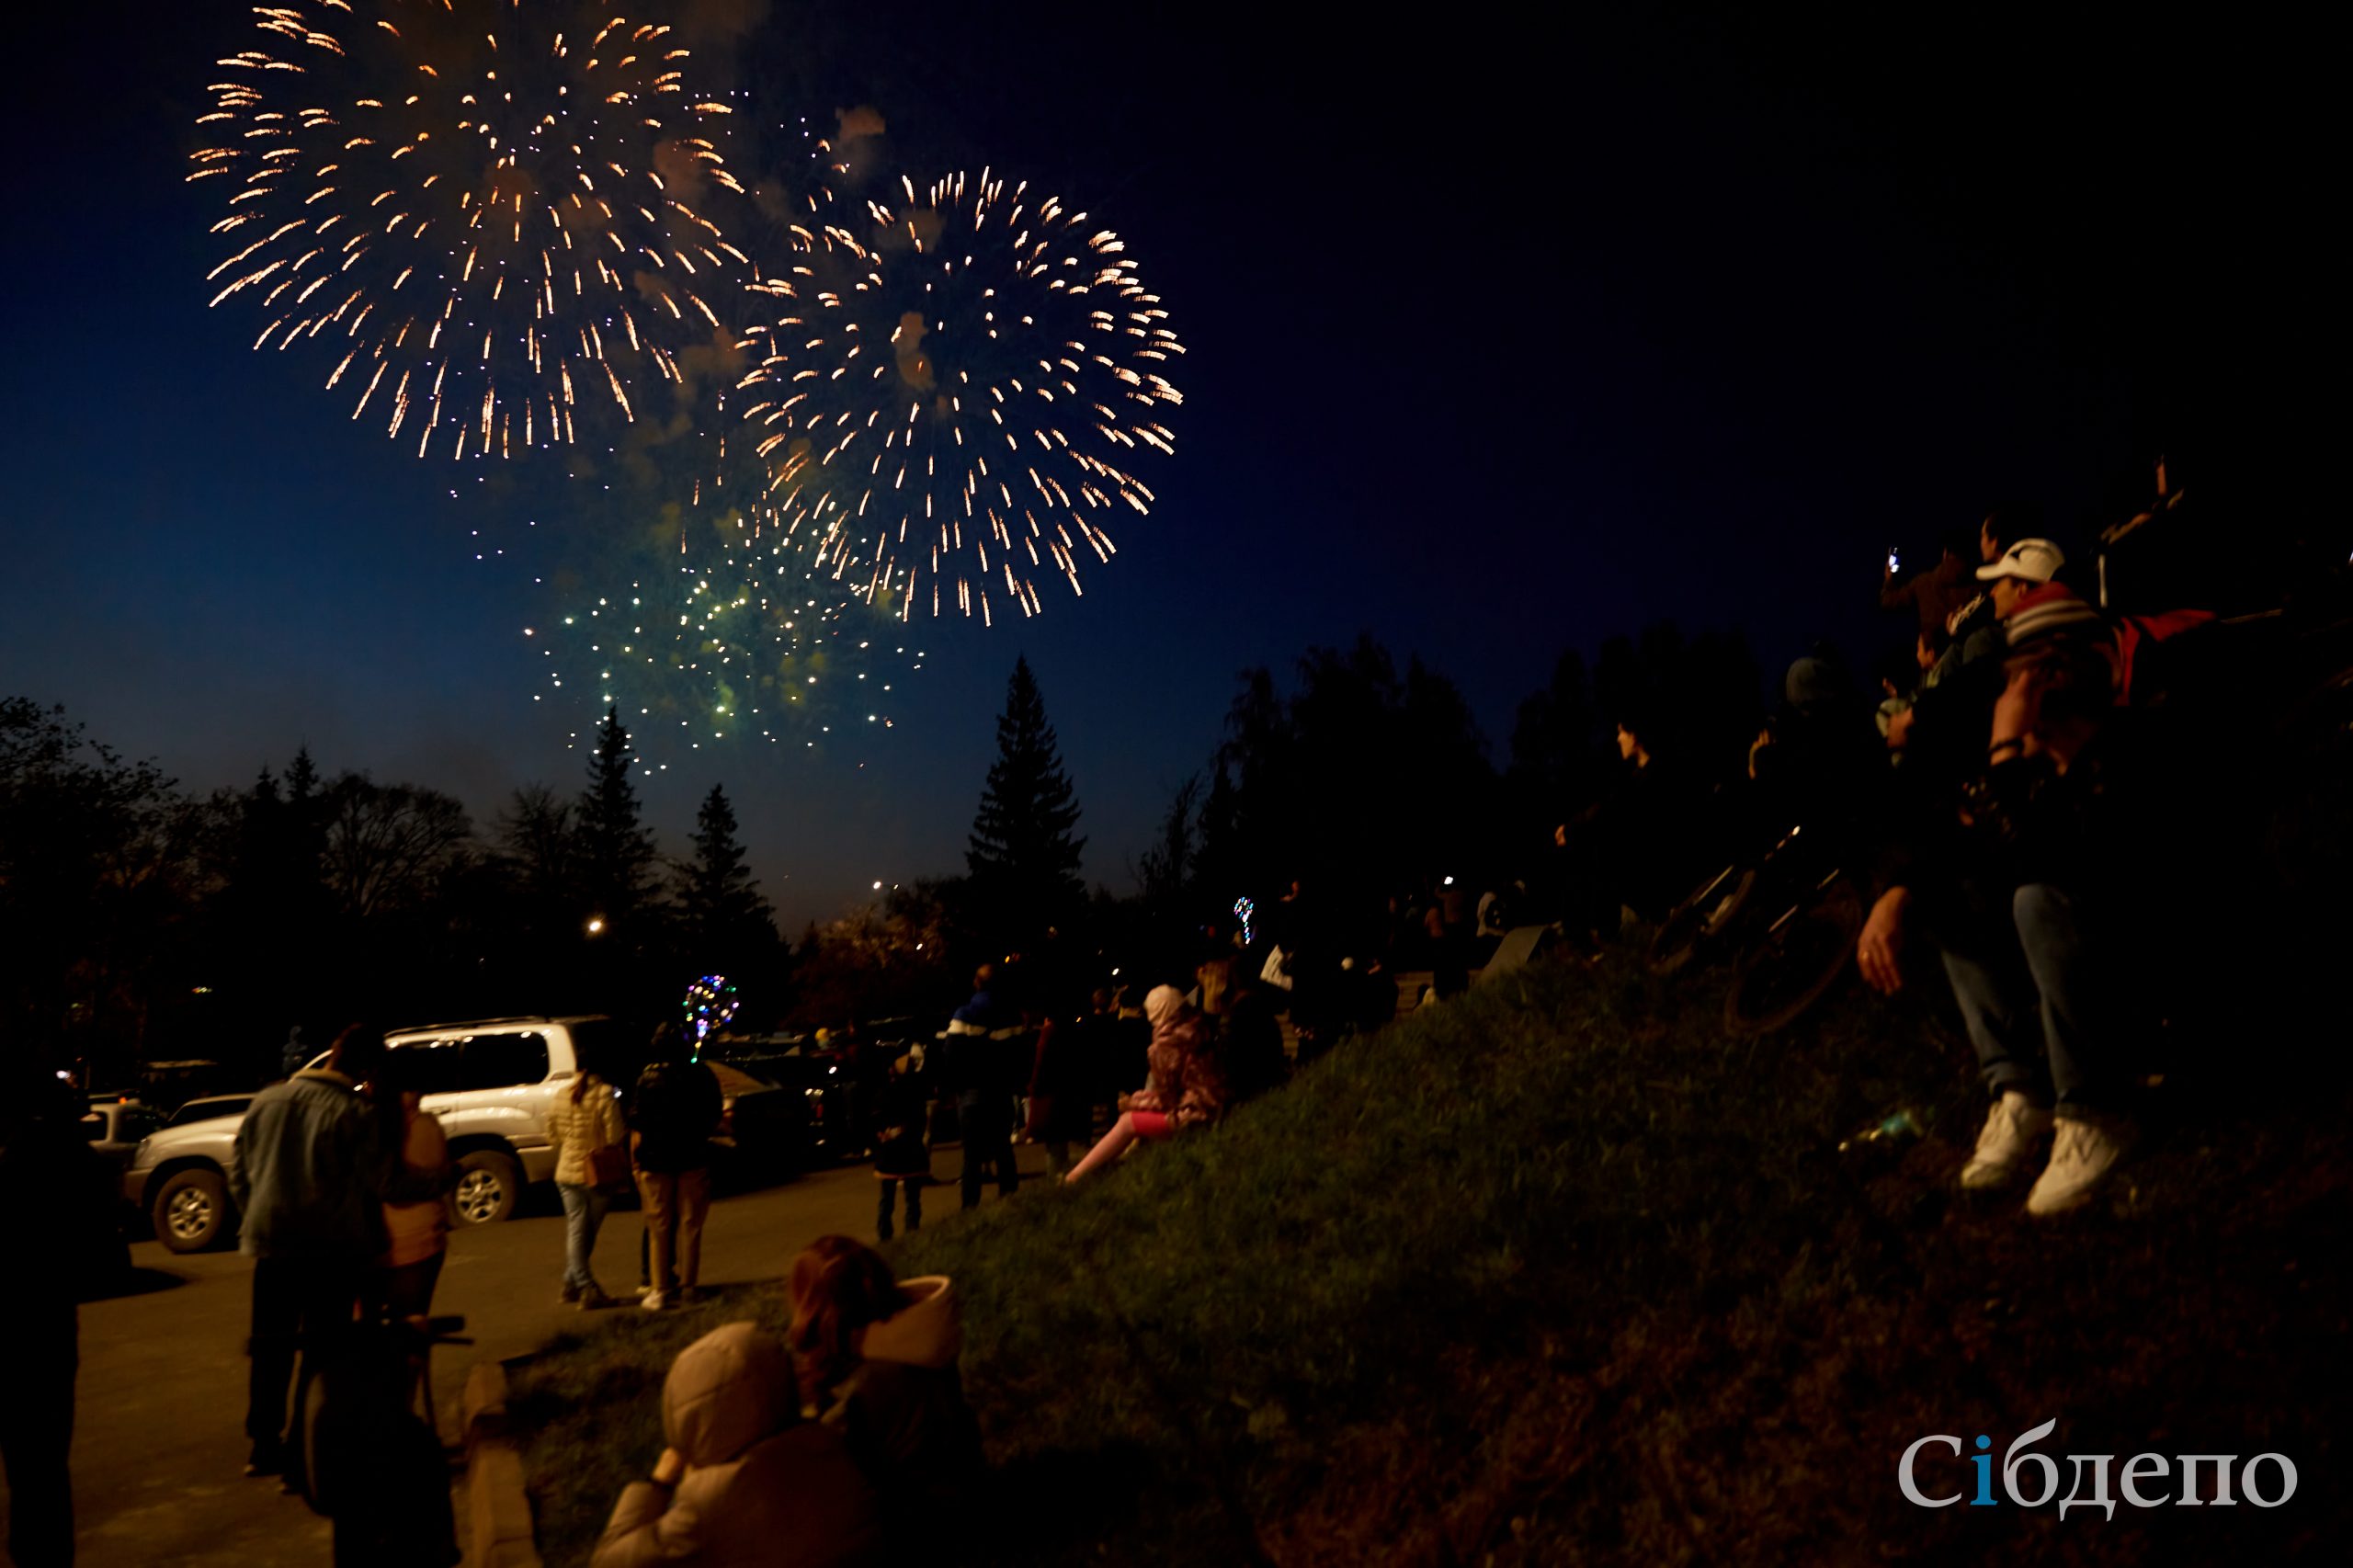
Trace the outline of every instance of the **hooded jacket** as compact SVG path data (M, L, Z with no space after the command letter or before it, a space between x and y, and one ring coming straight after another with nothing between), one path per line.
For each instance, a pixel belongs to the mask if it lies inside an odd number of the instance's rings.
M781 1341L745 1321L717 1328L679 1353L665 1381L663 1403L665 1437L689 1466L675 1488L641 1481L626 1488L591 1559L591 1568L652 1568L655 1565L696 1564L707 1568L845 1568L884 1562L875 1495L836 1430L797 1418L790 1357Z
M979 1475L983 1462L977 1423L963 1394L958 1365L961 1346L960 1309L948 1277L926 1275L900 1281L904 1307L891 1317L860 1330L854 1344L860 1361L848 1376L825 1392L824 1409L808 1411L844 1437L854 1458L881 1491L889 1518L900 1521L954 1518Z
M1126 1109L1168 1114L1180 1129L1212 1121L1222 1114L1232 1096L1214 1040L1210 1039L1199 1014L1190 1007L1173 986L1154 987L1146 999L1146 1012L1152 1025L1152 1042L1149 1050L1150 1081L1145 1089L1129 1097Z

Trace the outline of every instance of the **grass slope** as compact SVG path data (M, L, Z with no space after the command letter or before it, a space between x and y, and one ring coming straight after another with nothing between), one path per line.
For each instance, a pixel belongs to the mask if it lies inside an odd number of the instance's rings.
M2333 1404L2347 1378L2348 1174L2341 1085L2253 1114L2206 1096L2161 1134L2112 1200L2056 1224L2027 1224L2017 1202L1963 1203L1950 1181L1983 1112L1962 1044L1935 1023L1848 994L1775 1041L1728 1048L1706 988L1677 994L1629 972L1536 967L1351 1047L1213 1131L1159 1149L1080 1190L1037 1189L901 1244L897 1268L953 1275L966 1304L968 1388L987 1430L1001 1507L985 1554L1006 1563L1511 1563L2202 1559L2230 1549L2337 1561L2347 1535ZM558 1344L516 1382L548 1560L581 1562L618 1490L659 1451L656 1393L669 1355L742 1302L647 1322L635 1313ZM2016 1435L2056 1416L2048 1453L2286 1452L2303 1480L2284 1508L2080 1510L1913 1506L1896 1490L1897 1456L1923 1434L1992 1435L1996 1460ZM1909 1149L1841 1154L1837 1141L1898 1106L1915 1107L1933 1131Z

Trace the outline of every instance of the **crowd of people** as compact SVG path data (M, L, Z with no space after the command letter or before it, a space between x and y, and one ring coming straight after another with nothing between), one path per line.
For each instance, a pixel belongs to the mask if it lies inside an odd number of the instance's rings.
M2088 1202L2135 1148L2150 995L2126 971L2168 950L2159 922L2181 861L2154 854L2190 780L2146 710L2154 651L2213 618L2200 608L2119 618L2087 597L2062 548L2008 508L1946 542L1934 567L1900 580L1892 555L1880 602L1914 631L1909 658L1883 663L1873 696L1825 651L1797 660L1738 770L1718 779L1654 744L1660 714L1617 716L1618 776L1601 798L1554 828L1540 864L1476 898L1452 876L1340 910L1295 880L1259 920L1205 926L1188 973L1075 999L1032 986L1018 964L980 966L969 998L929 1042L893 1046L861 1080L859 1113L878 1188L877 1238L919 1228L937 1142L961 1142L961 1206L1018 1191L1017 1140L1040 1144L1060 1184L1089 1183L1135 1150L1209 1128L1347 1037L1393 1017L1400 972L1427 971L1434 1001L1464 990L1482 948L1513 926L1550 926L1574 960L1665 915L1730 840L1799 824L1836 843L1842 867L1871 885L1854 959L1865 982L1891 996L1935 973L1964 1023L1989 1108L1958 1184L1985 1193L2029 1182L2028 1214L2059 1215ZM620 1498L595 1564L900 1561L960 1516L981 1466L978 1430L959 1382L957 1303L946 1278L894 1279L885 1260L856 1240L828 1235L792 1261L787 1337L733 1322L694 1342L667 1376L661 1461ZM287 1078L258 1092L238 1130L229 1184L253 1269L246 1474L296 1473L297 1378L358 1323L427 1319L445 1253L453 1166L437 1119L422 1111L411 1059L355 1025L312 1067L290 1038ZM612 1200L633 1190L642 1209L639 1303L652 1311L697 1301L722 1085L675 1027L664 1026L638 1067L585 1056L547 1116L567 1236L558 1298L585 1311L615 1305L591 1267ZM5 1402L16 1560L53 1562L72 1531L58 1432L71 1435L72 1358L19 1358ZM19 1096L0 1144L0 1173L28 1190L63 1158ZM71 1278L42 1271L0 1300L13 1332L55 1339ZM62 1217L58 1204L25 1202L17 1213Z
M1535 882L1540 910L1590 951L1626 920L1655 925L1738 838L1802 829L1829 845L1825 862L1870 885L1855 961L1869 985L1890 995L1919 982L1905 955L1931 956L1965 1026L1991 1105L1960 1185L1984 1193L2030 1179L2027 1213L2059 1215L2088 1202L2138 1142L2135 1093L2153 1064L2134 1049L2153 1026L2157 986L2125 984L2126 969L2168 950L2170 934L2157 927L2190 853L2167 824L2190 822L2179 743L2152 713L2150 666L2171 640L2215 619L2202 608L2121 617L2095 605L2064 552L2024 509L2004 508L1945 542L1934 567L1901 579L1890 556L1881 604L1911 619L1912 654L1882 665L1875 707L1835 654L1817 651L1789 668L1779 706L1749 746L1745 776L1711 780L1650 755L1645 715L1624 715L1617 733L1625 767L1614 790L1555 834L1556 855Z

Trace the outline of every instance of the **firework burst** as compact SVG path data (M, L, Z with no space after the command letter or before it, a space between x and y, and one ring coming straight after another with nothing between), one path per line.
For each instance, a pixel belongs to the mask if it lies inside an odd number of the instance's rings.
M789 223L777 254L787 266L752 285L770 312L738 346L758 357L735 398L767 475L765 495L746 511L747 548L805 558L873 608L992 618L991 595L1033 616L1041 607L1038 581L1052 574L1079 592L1081 561L1110 559L1116 516L1147 514L1154 494L1131 470L1142 451L1173 452L1175 437L1162 418L1182 397L1166 372L1184 351L1159 296L1148 290L1119 236L1083 212L983 171L976 179L959 174L920 187L903 176L890 200L838 198L822 184L800 198L807 221Z
M558 559L551 571L560 608L528 631L542 668L540 699L560 707L583 701L596 711L617 703L647 744L692 749L731 738L803 747L892 729L894 694L925 660L904 628L845 589L804 553L773 551L730 496L758 494L757 465L739 454L719 459L716 439L699 434L654 440L641 426L618 455L591 464L585 449L571 449L587 469L563 492L564 528L539 530L524 513L511 514L500 532L547 536L536 550ZM534 506L529 486L509 486L506 503Z
M565 0L284 0L255 8L260 41L222 60L190 176L229 187L212 304L252 298L267 316L256 349L324 339L336 358L326 385L352 390L355 419L374 411L392 435L460 457L574 441L591 413L636 419L647 381L680 382L679 354L726 336L719 310L753 274L749 260L726 240L711 208L741 191L719 144L730 106L688 85L691 60L668 24Z

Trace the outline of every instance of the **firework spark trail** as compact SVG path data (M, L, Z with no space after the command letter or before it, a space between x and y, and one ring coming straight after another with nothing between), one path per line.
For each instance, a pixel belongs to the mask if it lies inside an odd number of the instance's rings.
M731 299L754 268L720 230L715 204L743 192L717 143L730 107L687 85L690 56L660 20L631 19L576 0L283 0L254 9L259 43L221 60L190 178L233 187L214 231L228 251L210 275L215 304L251 296L268 317L256 349L321 337L338 346L327 385L359 385L353 418L366 412L390 369L394 382L378 411L395 438L413 422L421 454L441 442L452 458L575 440L586 401L626 422L637 416L631 391L645 377L679 382L678 354L723 332L713 301Z
M1109 521L1122 506L1144 516L1155 496L1131 468L1142 449L1173 454L1175 437L1162 418L1182 397L1167 372L1184 351L1165 309L1115 233L1063 203L983 171L976 179L958 173L920 187L903 175L891 200L839 198L820 180L801 199L807 220L789 225L779 269L751 285L769 312L738 345L758 358L735 392L768 478L749 526L774 553L801 552L868 604L908 617L920 603L994 622L992 598L1039 614L1040 579L1052 574L1079 594L1081 563L1117 553Z

